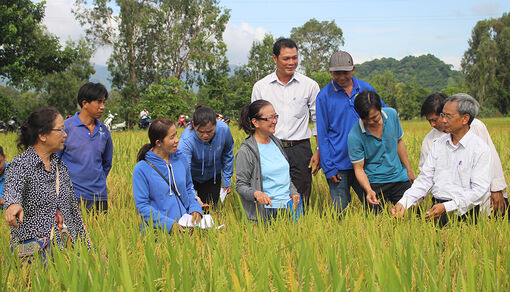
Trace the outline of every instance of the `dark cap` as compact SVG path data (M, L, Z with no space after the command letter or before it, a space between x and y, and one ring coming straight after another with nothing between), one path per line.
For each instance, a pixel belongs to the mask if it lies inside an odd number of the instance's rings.
M340 51L333 53L333 54L330 59L330 62L329 71L352 71L354 67L353 60L350 54L344 51Z

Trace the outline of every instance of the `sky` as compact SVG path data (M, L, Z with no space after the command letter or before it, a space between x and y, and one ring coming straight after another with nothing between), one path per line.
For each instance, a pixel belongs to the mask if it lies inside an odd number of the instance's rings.
M322 21L334 21L342 30L345 43L340 49L350 52L357 64L377 58L388 57L399 59L410 55L417 56L430 53L459 70L463 54L467 49L472 30L479 20L501 17L504 12L510 12L510 0L486 1L460 0L426 1L404 0L360 0L356 1L308 0L219 0L219 4L222 8L230 10L230 19L223 36L228 49L227 56L231 64L239 65L246 64L250 48L254 40L262 40L266 33L270 33L276 38L281 36L289 37L292 28L301 26L312 18ZM71 12L73 0L47 0L44 23L50 32L56 35L64 42L68 40L77 40L85 34ZM98 65L105 65L112 48L103 47L96 50L92 62Z

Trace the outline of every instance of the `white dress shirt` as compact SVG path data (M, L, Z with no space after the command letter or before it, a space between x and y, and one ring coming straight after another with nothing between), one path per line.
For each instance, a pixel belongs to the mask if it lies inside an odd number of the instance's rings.
M446 212L456 211L460 215L464 214L475 206L480 204L490 195L490 183L492 179L492 159L491 152L488 145L470 129L455 146L453 144L450 133L438 139L432 146L429 154L426 159L421 172L410 188L404 194L400 202L406 209L415 204L420 199L426 196L430 191L436 199L447 200L444 204Z
M470 129L488 145L491 151L493 163L493 178L490 189L493 192L502 191L505 198L508 198L505 190L507 186L501 161L494 144L490 136L487 128L483 122L475 118L470 125ZM425 137L423 141L420 154L419 168L422 172L422 167L433 144L436 140L446 135L446 133L438 131L437 129L433 128Z
M279 118L275 131L275 136L282 140L301 140L310 138L312 135L317 135L316 128L316 106L315 101L320 89L317 83L312 79L302 74L295 72L291 80L285 86L277 77L276 72L273 72L254 84L251 98L251 102L262 99L269 101L273 106ZM313 132L309 128L309 123L310 115L313 125Z

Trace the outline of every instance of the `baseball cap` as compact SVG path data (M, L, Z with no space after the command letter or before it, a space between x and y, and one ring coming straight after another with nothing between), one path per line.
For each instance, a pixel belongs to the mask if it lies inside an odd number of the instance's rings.
M352 58L350 54L344 51L340 51L333 53L333 54L330 59L330 64L329 71L352 71L354 67Z

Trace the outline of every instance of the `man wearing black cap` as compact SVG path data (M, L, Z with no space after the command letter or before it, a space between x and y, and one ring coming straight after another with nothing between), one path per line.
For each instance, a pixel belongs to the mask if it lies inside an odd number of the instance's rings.
M317 134L321 160L320 164L327 179L333 203L339 212L343 211L351 201L350 188L352 187L362 202L364 202L363 191L356 179L348 153L347 139L349 133L354 123L359 120L359 116L354 108L354 100L359 93L366 90L375 91L373 87L368 83L353 77L355 69L351 55L343 50L335 53L331 56L329 70L333 80L320 91L316 99L317 119ZM383 106L386 105L381 101Z

